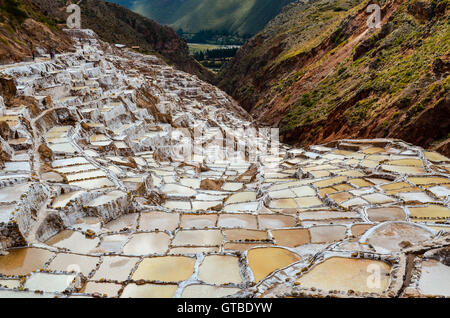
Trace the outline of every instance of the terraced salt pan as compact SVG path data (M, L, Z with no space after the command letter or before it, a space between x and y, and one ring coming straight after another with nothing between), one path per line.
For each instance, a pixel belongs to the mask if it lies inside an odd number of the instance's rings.
M140 218L139 227L140 231L148 231L161 230L163 229L169 231L174 231L178 227L180 216L175 213L153 212L149 212L145 213L142 213ZM182 223L183 228L184 227L186 228L189 227Z
M55 198L52 203L52 208L59 209L57 208L62 208L66 207L68 203L79 198L84 194L87 193L84 191L76 191L64 194L63 194Z
M169 282L180 282L189 279L194 272L195 258L176 256L169 256L165 257L145 258L139 265L132 277L133 280L139 280Z
M450 209L444 206L436 205L427 205L429 206L421 207L409 207L408 209L410 212L411 217L418 218L450 218Z
M54 258L46 269L53 271L64 271L69 272L73 271L82 273L86 277L94 270L96 269L96 265L100 262L100 257L95 257L73 254L63 254L59 254Z
M346 292L350 290L361 292L373 292L380 293L385 291L389 285L389 274L391 270L391 266L384 262L372 260L343 258L341 257L332 257L317 265L297 280L301 287L308 288L317 288L327 291L338 290ZM379 281L371 282L372 271L375 267L379 275Z
M198 231L190 230L183 230L178 232L172 242L172 246L217 246L221 244L223 240L223 234L218 230L196 230Z
M242 283L242 280L240 272L239 259L233 256L210 255L205 257L202 263L199 268L198 279L207 283L214 284L232 284L230 283L238 284ZM218 274L217 269L219 266L221 270Z
M137 222L139 215L134 213L130 214L128 214L120 216L120 217L105 224L104 228L109 231L118 232L122 231L123 230L135 230L137 226Z
M26 281L24 287L30 290L47 292L56 293L61 293L70 288L74 279L75 279L76 275L72 274L66 275L59 274L37 273L33 273Z
M112 191L95 199L90 202L85 206L89 207L96 207L101 206L107 203L127 196L127 193L120 191Z
M258 217L260 229L268 229L285 228L294 227L296 224L296 219L290 216L276 215L259 215Z
M29 162L25 162L17 161L15 162L5 162L5 171L15 172L20 171L31 171L31 167Z
M63 174L68 174L87 171L96 170L97 168L91 164L84 164L80 165L77 165L53 169L56 171Z
M133 257L110 256L106 256L102 258L102 262L99 268L95 273L95 275L91 278L96 281L105 280L111 280L121 282L128 280L131 271L139 260L139 258Z
M256 199L256 193L254 192L241 192L231 196L227 199L225 204L227 205L245 202L249 202L257 200Z
M71 185L76 186L77 186L86 190L91 190L103 188L111 187L115 186L113 182L106 178L96 178L98 179L93 179L81 181L78 181L70 182Z
M123 249L124 254L129 255L142 255L157 254L166 253L168 250L170 239L169 235L165 233L141 233L132 235L130 239Z
M99 242L98 238L89 239L79 232L75 231L65 230L54 236L45 242L47 245L64 249L68 250L75 253L86 254L91 253L95 249Z
M311 239L311 235L308 229L287 229L283 230L272 230L271 233L277 245L281 246L290 247L298 247L298 246L310 243Z
M153 284L137 285L133 283L127 285L124 290L120 298L171 298L175 296L175 292L177 291L178 287L177 285L161 285Z
M89 164L89 162L83 157L75 157L71 158L55 160L52 163L52 167L55 168L60 168L69 166L85 164Z
M373 228L362 240L372 245L377 251L382 252L390 251L391 252L397 252L406 247L419 244L432 238L432 230L409 223L401 222L392 222L390 223L383 223L378 226Z
M220 298L232 295L241 290L237 288L230 288L205 285L190 285L184 288L183 292L181 296L183 298Z
M122 290L122 285L117 284L113 283L105 283L89 282L79 291L82 293L91 294L102 295L106 295L106 297L117 297L120 290L121 288Z
M187 197L191 197L195 195L197 191L192 190L191 188L174 184L170 184L163 186L161 190L167 195L172 196Z
M9 254L5 256L0 256L0 274L7 275L26 275L36 270L44 268L45 263L50 260L50 258L55 254L43 249L31 248L21 248L17 249L8 250Z
M118 234L116 235L110 235L104 236L102 237L102 241L98 249L100 251L104 253L116 253L120 254L122 252L123 248L123 247L128 240L130 235L126 234Z
M269 241L270 239L268 233L265 231L254 230L244 229L227 229L223 231L227 241Z
M436 260L425 260L422 264L422 273L420 278L418 287L421 293L425 295L442 295L446 297L450 297L450 267L445 265L440 262Z
M251 271L252 270L255 282L258 282L273 272L277 270L288 266L292 264L301 260L301 257L285 249L279 248L258 248L252 249L248 252L248 260Z
M53 144L49 145L49 147L53 152L57 153L61 153L72 154L76 153L76 149L69 143L60 143L58 144Z
M257 220L256 216L251 215L237 214L223 214L219 216L218 225L218 227L225 228L240 228L253 229L257 229Z
M22 195L23 194L29 189L31 184L29 183L23 183L21 184L15 185L11 187L8 187L0 189L0 202L14 202L19 200Z
M223 209L224 212L232 213L243 212L253 212L257 210L259 205L259 202L255 201L257 202L240 203L236 204L230 204L226 205Z
M4 206L0 206L0 223L3 223L7 224L12 216L12 212L15 211L16 207L16 205L8 205Z

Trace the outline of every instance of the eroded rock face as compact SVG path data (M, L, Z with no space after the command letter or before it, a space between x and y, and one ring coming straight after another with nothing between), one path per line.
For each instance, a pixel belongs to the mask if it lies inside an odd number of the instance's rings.
M55 60L0 67L0 75L12 77L17 90L15 100L35 100L29 104L1 108L3 166L0 175L0 285L0 296L21 295L28 298L30 293L13 290L14 286L44 291L43 296L62 296L77 292L87 296L130 297L223 297L232 295L243 297L321 296L356 297L447 295L445 287L430 288L437 276L448 267L450 174L450 159L395 139L343 140L306 148L294 148L281 144L277 152L266 151L267 134L250 132L254 125L244 110L222 91L185 73L174 70L156 57L118 50L103 43L88 29L74 33L76 42L81 32L84 49L72 54L59 55ZM228 156L217 156L225 139L235 141ZM423 276L419 270L423 267L431 271ZM67 283L67 279L76 279L80 284ZM336 279L325 280L328 273ZM239 134L245 127L248 135Z

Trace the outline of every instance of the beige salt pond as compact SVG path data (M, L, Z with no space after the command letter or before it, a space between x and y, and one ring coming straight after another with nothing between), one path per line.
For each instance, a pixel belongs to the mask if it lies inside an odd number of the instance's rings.
M179 221L180 217L177 213L153 212L145 212L147 213L142 213L140 218L139 229L142 231L150 231L159 230L174 231L178 226Z
M105 283L89 282L85 284L85 285L80 291L80 293L94 294L99 295L105 295L108 297L117 297L119 292L122 288L122 285L117 284L113 283Z
M61 293L72 286L72 282L76 276L75 274L61 275L63 274L56 274L42 273L33 273L26 281L24 287L30 290L47 292L54 293Z
M296 222L295 218L290 216L276 215L261 215L261 213L258 217L259 225L260 229L270 229L285 228L292 227L296 226Z
M332 257L319 264L314 266L312 269L297 280L301 288L312 288L321 289L327 291L337 290L346 292L350 290L361 292L371 292L382 293L388 288L390 281L390 276L391 266L384 262L374 260L358 259L354 259L339 257ZM373 268L378 271L380 280L371 285L370 281Z
M419 281L418 287L420 292L424 295L442 295L446 297L450 297L450 266L447 266L436 260L426 260L422 262L422 268L421 275Z
M166 233L140 233L138 234L133 234L131 238L128 242L123 249L124 254L129 255L144 255L166 253L168 249L170 238Z
M257 229L257 220L256 216L252 215L238 214L221 214L219 217L218 223L218 227L225 228L240 228L253 229Z
M67 175L66 174L66 179L70 182L81 180L97 178L102 177L106 177L106 173L101 170L94 170L92 171L84 172Z
M51 238L45 242L47 245L60 248L66 249L73 252L83 254L89 254L95 249L99 242L98 238L89 239L79 232L75 231L68 230L64 230Z
M67 174L81 172L87 171L96 170L97 168L91 164L82 164L80 165L76 165L59 168L55 168L54 170L58 172L63 174Z
M195 195L196 193L197 192L188 187L182 186L175 184L168 184L163 186L161 190L167 195L169 196L186 197L191 197Z
M236 204L236 203L251 202L256 200L256 193L254 192L242 192L232 195L226 200L225 205Z
M228 212L232 213L239 212L252 212L256 211L259 205L259 202L247 202L249 203L244 203L232 204L226 205L223 209L224 212Z
M140 258L132 257L108 256L104 256L101 264L99 268L95 273L95 275L91 278L96 281L105 280L111 280L121 282L128 280L129 277L132 270L135 266L139 259Z
M8 223L11 217L12 217L12 214L15 210L17 205L13 204L11 205L0 206L0 223Z
M404 221L406 217L406 215L403 209L401 208L394 207L390 208L372 208L367 210L367 214L370 221L375 222L396 221Z
M204 258L202 263L199 268L198 279L204 282L212 284L238 284L242 283L242 279L240 273L239 258L232 256L213 255L209 255Z
M98 179L94 179L81 181L70 182L71 185L80 187L81 188L88 190L101 189L99 188L113 187L114 183L108 179L106 178L96 178Z
M60 168L77 165L88 164L90 163L83 157L72 157L74 158L61 159L53 161L52 166L54 168Z
M178 287L177 285L162 285L152 284L138 285L131 283L126 286L120 298L173 298Z
M437 205L428 205L430 206L422 207L410 207L408 208L412 217L417 218L450 218L450 209L446 207Z
M197 211L203 211L212 210L216 208L217 207L222 205L222 201L193 201L192 204L192 210Z
M277 245L287 247L295 247L306 244L310 243L311 239L311 235L308 229L287 229L285 230L272 230L271 233Z
M223 240L223 236L220 230L183 230L178 232L173 240L172 245L175 246L219 246Z
M100 258L96 257L73 254L60 253L54 258L46 269L52 271L63 271L70 272L70 271L81 272L86 278L95 268L96 270L96 265L100 262Z
M68 203L80 197L85 193L87 193L84 191L76 191L65 194L63 194L55 198L52 203L52 208L57 209L66 207Z
M185 287L181 296L183 298L220 298L233 295L240 291L240 289L236 288L225 287L221 287L206 285L190 285Z
M268 233L266 231L262 231L245 229L227 229L229 230L224 230L224 233L227 241L268 241L269 239Z
M370 233L366 233L361 240L372 245L378 252L400 252L403 248L419 244L432 238L433 232L428 229L411 223L401 222L394 222L392 223L383 223L373 229Z
M116 235L110 235L104 236L102 237L102 241L98 249L99 252L106 253L119 253L121 252L124 245L127 241L129 239L129 235L127 234L118 234Z
M112 191L95 199L90 202L85 206L90 207L96 207L101 206L105 204L127 196L127 193L126 193L122 191Z
M260 281L275 271L288 266L292 264L301 260L300 256L289 251L285 249L279 248L274 248L269 247L265 248L257 248L253 249L248 252L248 262L251 269L256 283Z
M217 222L218 216L217 214L213 214L191 215L187 215L185 214L181 216L181 227L188 229L196 228L198 229L211 227L215 227Z
M23 194L29 189L30 185L29 183L26 183L22 184L16 185L9 187L5 187L1 189L0 190L0 202L14 202L19 200L22 194Z
M180 282L190 278L194 272L195 258L176 256L167 256L165 257L146 258L140 263L132 277L132 279L136 281L141 280L167 282Z
M49 147L53 152L60 153L67 153L72 154L76 152L76 149L69 143L61 143L59 144L53 144L49 145Z
M30 273L39 269L43 269L45 264L54 254L48 251L43 249L31 248L21 248L19 249L13 249L8 251L9 254L5 256L0 256L0 274L7 275L25 275Z

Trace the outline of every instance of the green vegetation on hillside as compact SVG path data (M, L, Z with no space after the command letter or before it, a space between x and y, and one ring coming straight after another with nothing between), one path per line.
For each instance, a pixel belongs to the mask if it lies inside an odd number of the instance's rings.
M0 10L3 24L7 20L10 25L15 28L16 26L21 24L28 16L27 12L23 9L23 5L21 2L14 0L0 0Z
M371 137L396 137L426 147L446 137L450 131L449 85L450 79L450 39L449 0L381 0L377 2L383 9L382 29L368 29L366 7L370 2L366 0L318 0L311 4L296 4L270 22L263 31L246 43L231 62L219 74L220 81L219 85L251 111L256 119L268 124L279 125L285 141L306 144L318 143L338 138Z

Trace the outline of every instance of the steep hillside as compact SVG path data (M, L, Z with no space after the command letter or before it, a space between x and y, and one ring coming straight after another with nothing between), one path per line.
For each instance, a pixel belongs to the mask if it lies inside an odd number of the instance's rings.
M242 35L248 34L253 35L262 30L267 23L280 12L285 5L290 3L294 0L228 0L224 1L210 0L139 0L135 1L123 0L109 0L128 7L134 11L157 21L161 23L170 25L176 29L182 29L187 32L195 33L204 30L225 31Z
M59 52L67 51L72 47L70 38L60 30L57 26L58 21L51 18L45 17L37 11L35 9L30 1L16 0L0 0L0 63L2 64L26 60L30 60L32 56L31 50L34 50L36 55L45 54L52 50Z
M369 2L358 0L318 0L311 4L296 3L287 8L260 33L252 39L240 50L235 58L221 73L219 86L232 95L261 122L280 126L284 141L296 144L312 144L350 137L397 137L421 146L432 147L440 146L442 152L449 153L450 113L449 87L450 83L450 37L448 0L388 0L379 3L382 8L381 29L368 29L366 8Z
M176 32L169 27L163 26L154 21L139 15L117 4L105 2L102 0L84 0L79 3L81 8L82 18L82 27L94 30L103 40L113 43L121 43L130 46L139 46L142 51L146 53L155 53L159 55L167 62L182 70L196 75L205 80L211 80L212 74L198 63L190 56L188 47L185 41L177 36ZM39 7L41 12L45 13L49 16L54 16L65 20L68 15L65 10L68 1L62 0L32 0Z

